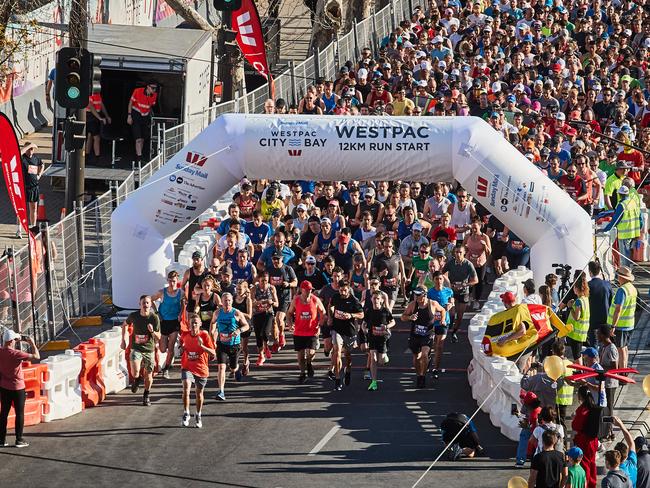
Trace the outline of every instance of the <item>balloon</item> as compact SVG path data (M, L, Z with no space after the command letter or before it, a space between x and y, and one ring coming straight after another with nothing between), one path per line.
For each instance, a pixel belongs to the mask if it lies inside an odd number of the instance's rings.
M515 476L509 479L508 483L507 488L527 488L528 484L527 480L522 477L518 476Z
M649 397L650 397L650 374L648 374L644 379L642 385L643 390L645 394Z
M548 356L545 360L543 366L544 366L544 370L549 377L555 381L559 378L565 374L565 367L564 363L560 357L556 356Z

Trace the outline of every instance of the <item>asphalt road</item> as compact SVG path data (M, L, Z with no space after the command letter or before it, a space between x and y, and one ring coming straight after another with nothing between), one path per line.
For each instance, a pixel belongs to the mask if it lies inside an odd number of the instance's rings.
M241 384L228 379L225 403L214 400L215 381L208 383L208 401L203 410L203 430L181 427L180 371L175 367L170 380L155 378L151 408L141 406L141 394L124 393L109 396L101 406L64 420L28 428L25 436L32 443L28 449L0 448L0 478L2 486L66 487L146 484L153 487L216 486L247 488L278 487L411 487L432 463L442 447L438 425L449 411L460 411L470 414L477 408L468 386L465 369L471 356L465 334L457 345L447 341L444 365L449 369L435 382L429 378L426 390L415 390L410 353L406 349L407 332L396 332L391 341L391 362L380 371L381 385L378 392L367 392L367 382L362 380L364 357L359 353L354 355L355 368L351 385L340 392L332 391L332 382L325 377L326 359L319 352L317 374L309 384L298 385L293 351L283 351L261 368L254 368ZM515 445L492 427L488 417L480 412L475 420L488 457L458 462L439 461L417 486L492 487L503 488L511 476L528 474L513 469Z

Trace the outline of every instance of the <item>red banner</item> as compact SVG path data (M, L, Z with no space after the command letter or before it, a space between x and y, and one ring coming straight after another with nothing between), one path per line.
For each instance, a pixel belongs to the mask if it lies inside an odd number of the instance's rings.
M265 46L264 37L258 12L253 0L242 0L242 5L240 9L232 12L232 29L237 32L236 40L245 58L271 85L271 96L274 97L274 84L272 74L269 68Z
M4 113L0 113L0 162L5 182L12 205L19 221L28 235L29 231L27 216L27 208L21 157L18 141L15 132L11 123Z

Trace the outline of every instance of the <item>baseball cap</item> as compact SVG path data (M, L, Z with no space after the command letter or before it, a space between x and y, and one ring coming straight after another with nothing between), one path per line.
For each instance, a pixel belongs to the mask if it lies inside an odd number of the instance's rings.
M438 67L442 68L446 68L447 66L446 62L443 60L442 60L438 62Z
M443 41L443 37L439 35L438 35L433 38L433 43L435 44L444 42Z
M202 253L199 251L194 251L192 254L192 259L202 259L203 257Z
M645 437L641 436L637 436L634 440L635 446L637 451L640 451L644 449L648 450L648 445L647 440Z
M320 223L323 224L323 223L327 223L331 224L331 220L328 217L324 217L320 219Z
M362 68L357 71L357 78L362 79L367 79L368 74L368 70L364 68Z
M3 342L6 343L10 341L16 340L20 339L20 334L19 334L14 331L10 329L6 329L3 334Z
M562 112L557 112L555 116L556 120L562 120L562 121L566 120L566 117L564 113Z
M578 459L579 457L583 456L583 452L581 448L574 446L569 449L566 453L568 457L574 460Z
M371 187L367 187L364 196L375 196L375 190Z
M311 256L307 256L307 258L305 260L306 263L312 264L316 264L316 258L314 256L310 255Z
M616 169L630 169L630 164L626 161L619 160L616 164Z
M229 265L225 265L220 268L219 273L227 275L232 276L233 274L231 267Z
M435 256L440 256L438 257L445 256L445 254L444 250L440 249L437 249L434 253Z
M629 189L627 186L623 185L621 186L620 186L617 192L620 195L629 195Z
M530 404L530 403L538 398L536 394L532 391L528 391L528 392L523 393L519 396L524 404Z
M382 68L386 69L390 69L392 68L390 63L384 63L382 66Z
M300 288L304 290L313 290L313 285L310 281L306 280L303 280L300 284Z
M349 71L348 67L347 66L343 66L342 68L341 66L340 73L348 73Z
M273 251L271 255L272 258L279 257L283 257L282 253L276 249L276 250Z
M508 291L500 295L500 299L504 302L509 303L515 303L516 301L516 295L512 292Z
M421 231L423 230L423 226L418 222L415 222L412 227L412 231Z
M591 358L595 358L599 355L598 354L597 350L593 347L587 347L581 351L581 355L584 355Z
M418 81L418 86L421 87L425 87L427 86L427 82L425 80L422 80Z
M298 205L297 208L298 211L302 210L306 211L307 210L307 206L306 205L301 203L301 204Z
M506 98L507 101L510 102L516 102L516 96L512 95L508 95Z
M417 296L421 296L427 293L427 290L422 286L418 286L414 289L413 294Z

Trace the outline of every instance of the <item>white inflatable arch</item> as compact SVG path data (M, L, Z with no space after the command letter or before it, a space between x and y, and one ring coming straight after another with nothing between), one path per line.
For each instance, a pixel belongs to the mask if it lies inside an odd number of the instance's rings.
M245 175L249 178L328 180L412 180L428 182L457 180L483 205L531 247L531 266L538 281L542 284L544 274L552 271L552 263L566 263L582 269L593 254L591 219L578 205L482 119L473 117L389 117L277 116L230 114L221 116L164 165L144 186L133 193L112 213L112 272L113 302L119 307L136 308L139 295L160 289L165 281L164 271L174 258L173 242L177 235Z

